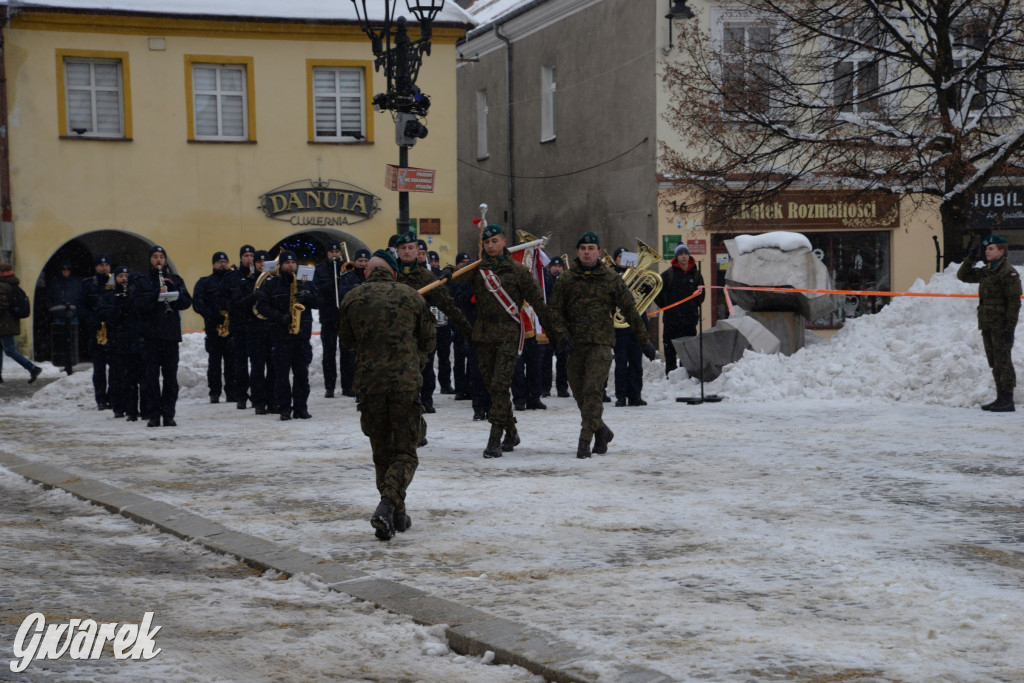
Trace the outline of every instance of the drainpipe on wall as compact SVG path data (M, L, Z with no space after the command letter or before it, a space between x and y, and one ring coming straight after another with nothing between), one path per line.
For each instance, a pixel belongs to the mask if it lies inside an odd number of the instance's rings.
M7 26L8 10L7 6L0 6L0 258L13 264L14 248L14 237L10 182L10 166L8 138L9 134L7 92L6 88L5 45L4 30Z
M513 90L512 81L512 50L511 41L500 33L498 26L496 23L493 28L495 36L506 45L506 74L507 124L508 186L509 215L508 226L509 231L507 234L512 242L515 228L515 217L516 197L515 193L513 116L512 99Z

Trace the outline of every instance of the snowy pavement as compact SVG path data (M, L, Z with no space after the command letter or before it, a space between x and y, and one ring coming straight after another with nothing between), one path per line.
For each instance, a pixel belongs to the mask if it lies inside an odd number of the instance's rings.
M608 455L581 462L573 457L580 420L572 399L549 399L549 410L517 412L523 444L498 461L481 458L489 425L472 421L468 404L439 396L408 503L414 528L387 544L374 541L368 519L377 500L368 449L352 399L322 399L315 378L310 421L287 422L203 400L201 338L183 344L185 397L179 403L178 427L153 429L116 420L92 407L88 373L77 373L45 387L31 401L0 405L0 449L137 491L246 532L547 631L594 654L584 668L597 680L611 680L614 663L642 665L681 680L827 680L1008 681L1024 679L1024 513L1023 414L988 414L975 406L992 391L970 305L962 300L901 300L792 357L745 357L707 389L726 395L724 403L687 406L673 399L697 392L686 378L659 378L660 364L647 365L646 408L606 408L606 420L616 434ZM956 291L956 284L938 277L936 286Z

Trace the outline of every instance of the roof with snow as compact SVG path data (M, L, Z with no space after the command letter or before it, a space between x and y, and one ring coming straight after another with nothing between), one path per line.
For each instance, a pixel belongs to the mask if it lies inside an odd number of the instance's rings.
M475 0L465 9L477 25L482 25L487 24L500 18L504 15L534 2L534 0Z
M357 22L358 18L354 6L350 0L42 0L38 1L0 0L0 6L7 6L14 10L26 9L37 10L118 12L169 15L190 15L212 17L241 17L267 19L345 21ZM471 25L477 22L453 0L448 0L434 23ZM370 3L371 18L383 19L383 3ZM416 23L414 18L408 12L411 23Z

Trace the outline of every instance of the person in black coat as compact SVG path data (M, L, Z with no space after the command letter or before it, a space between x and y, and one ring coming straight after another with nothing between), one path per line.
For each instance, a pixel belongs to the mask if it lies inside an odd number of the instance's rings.
M338 310L342 296L340 292L341 279L344 275L342 257L341 242L333 241L327 245L327 260L317 265L314 272L313 283L321 299L321 305L319 309L319 318L321 329L320 339L322 347L322 366L326 398L334 398L338 373L336 357L340 347L337 334Z
M655 300L655 305L661 308L691 296L700 287L704 286L703 278L685 244L680 243L675 250L675 255L668 270L661 275L663 286ZM702 290L699 295L662 313L663 340L666 364L666 375L678 367L676 349L670 341L675 338L696 336L701 307L705 295Z
M617 327L615 331L614 364L614 391L616 398L615 407L648 405L642 398L643 381L642 350L636 336L630 328L621 329ZM613 252L614 270L621 278L628 269L621 264L622 256L627 250L623 247L619 247ZM646 318L640 310L642 320L646 326Z
M139 402L143 344L137 316L133 314L130 303L131 271L125 266L118 266L114 272L115 282L112 289L103 293L98 311L99 319L107 324L110 371L109 395L115 418L127 417L127 421L137 421L140 415Z
M228 402L237 402L233 351L229 338L230 312L230 292L228 288L230 269L229 259L225 252L219 251L212 255L212 273L199 279L193 289L193 309L204 319L205 349L208 355L207 379L210 403L218 403L223 389Z
M366 281L365 271L371 255L368 249L360 248L355 251L354 268L342 276L339 285L339 294L341 302L353 290ZM355 351L342 347L339 352L339 377L343 397L356 397L353 385L355 370ZM337 322L335 322L335 334Z
M474 421L486 421L491 404L491 397L483 381L482 374L479 369L476 350L469 338L459 333L463 340L462 347L466 356L466 374L467 390L472 403ZM468 322L470 326L475 325L478 315L473 284L470 280L453 283L451 288L453 300ZM465 262L469 260L469 254L465 254ZM460 255L459 262L463 261Z
M449 326L451 330L451 342L453 350L454 362L452 372L453 376L455 400L467 400L471 399L469 387L468 358L466 346L469 343L449 321ZM469 287L470 297L472 293L471 285L465 283L455 284L450 281L445 285L458 306L459 289ZM456 258L456 269L460 269L470 264L470 255L465 252L459 252ZM466 312L460 304L460 309Z
M167 268L167 254L162 246L153 246L150 250L150 270L146 273L138 274L131 280L129 301L138 322L143 340L141 399L141 412L149 427L158 427L162 417L164 426L176 426L175 416L179 387L177 376L179 357L179 345L182 340L180 312L191 307L192 299L183 280Z
M249 376L249 359L247 349L247 326L251 315L251 302L247 310L242 301L243 294L241 285L242 281L252 273L255 254L255 248L250 245L243 245L240 249L238 267L225 273L223 283L228 306L229 320L227 341L233 366L234 390L234 400L238 409L246 409L250 391Z
M252 405L256 415L263 415L277 412L273 397L273 375L268 321L257 316L254 309L258 294L255 287L264 265L269 258L268 252L258 249L254 254L251 271L239 280L237 290L233 293L236 297L235 306L243 312L238 318L244 321L245 348L248 361L248 384ZM245 408L244 401L239 400L239 408Z
M267 278L256 295L256 314L268 322L272 361L274 368L274 399L281 420L310 419L307 402L310 391L308 376L308 368L312 358L312 348L310 342L312 331L312 310L318 307L320 302L316 290L309 282L297 281L297 257L293 251L282 251L278 259L278 274ZM293 304L304 306L300 314ZM299 323L297 327L292 325L296 317Z
M55 324L64 324L69 322L75 324L79 322L78 308L82 305L83 295L83 287L82 282L79 278L72 275L72 265L69 260L61 263L61 274L50 280L47 286L47 299Z
M100 252L94 259L94 275L82 281L82 296L81 319L85 327L89 351L93 366L93 379L94 395L98 410L105 410L112 407L108 389L108 369L110 365L110 349L109 332L98 314L102 298L105 294L113 289L111 282L111 261L109 255Z

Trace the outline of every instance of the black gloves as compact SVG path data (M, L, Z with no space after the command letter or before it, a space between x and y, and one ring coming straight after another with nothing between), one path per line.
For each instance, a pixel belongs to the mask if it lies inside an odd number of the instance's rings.
M556 353L563 354L572 352L574 348L574 341L570 334L566 333L557 343Z
M454 273L454 269L450 266L447 266L441 270L441 273L438 279L444 280L451 281L452 277Z
M311 298L311 294L306 290L298 290L295 295L296 302L305 305L309 302Z
M647 342L641 346L641 348L643 355L652 361L656 360L657 355L657 351L655 347L652 342Z

